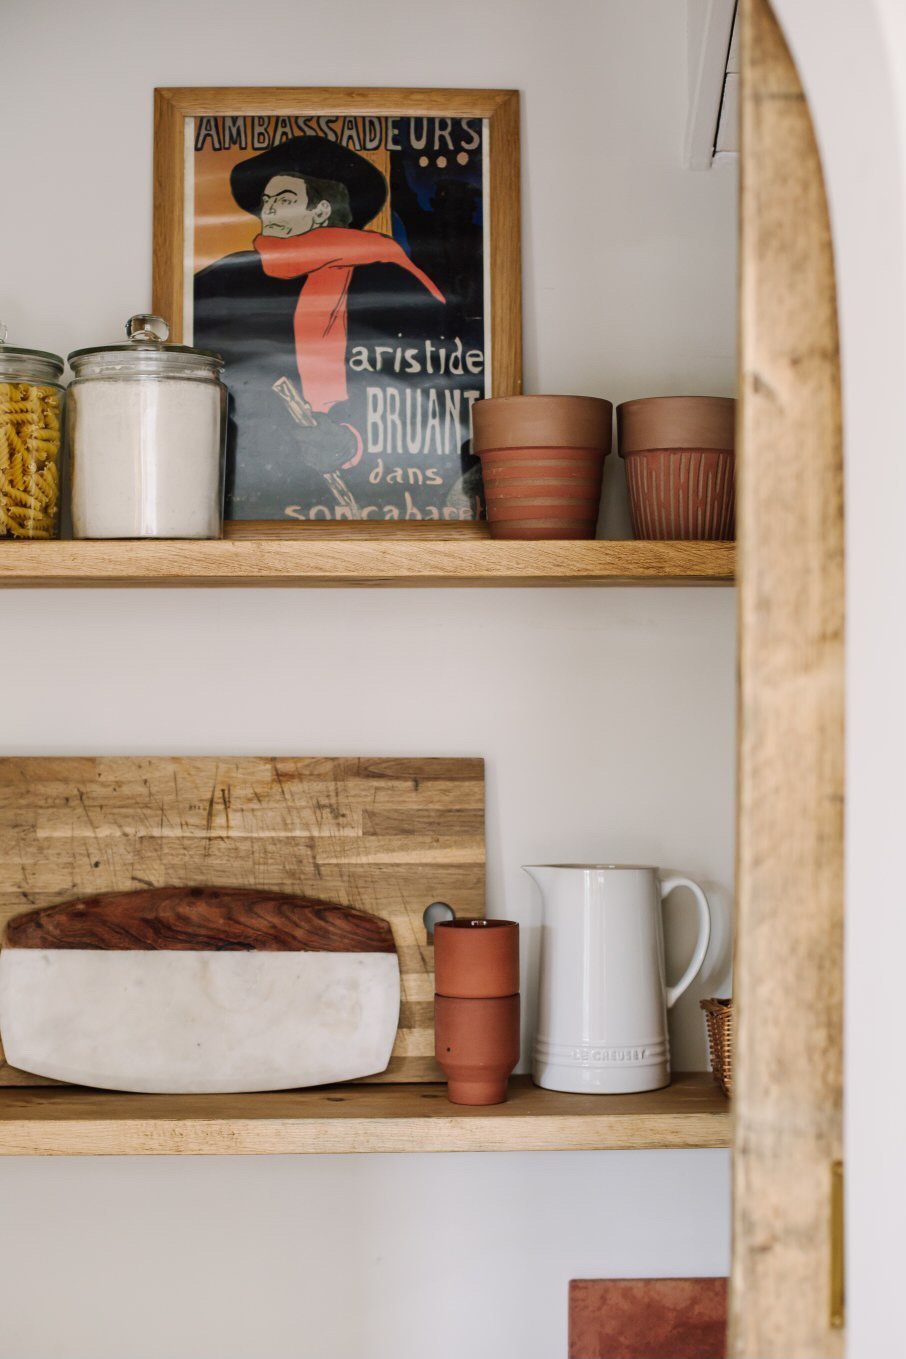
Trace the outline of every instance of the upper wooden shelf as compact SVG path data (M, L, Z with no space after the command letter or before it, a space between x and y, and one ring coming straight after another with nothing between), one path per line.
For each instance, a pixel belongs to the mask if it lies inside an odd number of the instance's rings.
M504 542L472 537L461 540L362 537L364 538L194 541L179 540L0 542L0 587L169 586L385 586L389 587L486 586L723 585L733 582L735 549L731 542L577 541Z
M440 1085L355 1085L268 1094L189 1096L138 1095L94 1091L73 1087L50 1086L0 1089L0 1155L253 1154L445 1151L521 1151L682 1148L724 1148L730 1145L730 1107L707 1073L676 1075L670 1088L645 1094L616 1096L566 1095L537 1089L526 1076L513 1078L507 1103L482 1109L451 1105Z

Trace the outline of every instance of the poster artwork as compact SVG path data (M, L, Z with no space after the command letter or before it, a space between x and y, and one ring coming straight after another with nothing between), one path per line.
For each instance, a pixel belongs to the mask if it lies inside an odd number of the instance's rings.
M413 520L467 521L484 517L480 468L470 449L470 410L475 400L490 394L486 121L481 118L388 116L209 116L187 119L187 216L184 303L187 342L222 354L230 396L226 518L240 521Z

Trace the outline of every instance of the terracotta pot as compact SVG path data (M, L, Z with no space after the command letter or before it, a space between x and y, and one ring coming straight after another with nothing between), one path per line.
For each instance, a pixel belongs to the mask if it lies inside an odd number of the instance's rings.
M735 401L731 398L695 397L646 398L621 404L617 410L619 453L625 460L634 532L638 539L733 539L735 532Z
M448 1099L456 1104L485 1105L505 1102L508 1078L519 1059L520 1045L520 996L472 999L436 995L435 1000L435 1056L448 1080Z
M435 966L435 990L446 997L473 998L509 997L519 992L519 925L515 922L490 919L468 920L463 919L439 923L434 930Z
M481 458L488 519L493 538L530 539L594 538L599 510L604 461L611 448L612 404L602 399L573 396L519 396L482 400L473 407L473 448Z

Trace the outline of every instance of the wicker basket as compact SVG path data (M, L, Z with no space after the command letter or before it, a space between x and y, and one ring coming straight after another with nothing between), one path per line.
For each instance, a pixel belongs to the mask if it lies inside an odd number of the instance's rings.
M712 1069L715 1079L724 1094L730 1098L732 1091L733 1056L733 999L708 999L700 1001L701 1009L705 1011Z

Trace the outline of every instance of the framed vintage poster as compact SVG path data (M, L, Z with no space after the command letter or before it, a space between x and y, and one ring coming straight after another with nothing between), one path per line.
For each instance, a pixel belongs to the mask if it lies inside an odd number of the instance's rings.
M521 390L521 310L519 204L519 102L517 91L458 90L186 88L155 91L154 309L168 320L173 339L222 354L230 397L225 514L227 536L274 536L321 531L483 531L484 506L479 463L470 450L470 413L474 400Z

